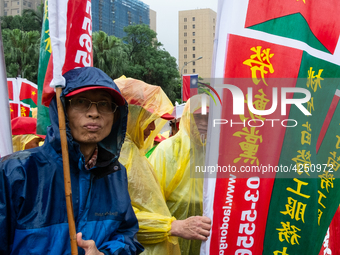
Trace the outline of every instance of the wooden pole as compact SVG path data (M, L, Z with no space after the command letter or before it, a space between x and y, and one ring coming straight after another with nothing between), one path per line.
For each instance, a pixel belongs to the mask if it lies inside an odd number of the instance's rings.
M67 213L69 229L71 248L71 255L78 255L78 251L76 237L76 232L74 216L72 201L72 195L71 182L70 173L69 158L66 131L65 116L63 106L60 97L62 91L62 87L57 87L56 90L57 105L58 111L59 125L61 144L63 164L64 180L65 193L66 201Z

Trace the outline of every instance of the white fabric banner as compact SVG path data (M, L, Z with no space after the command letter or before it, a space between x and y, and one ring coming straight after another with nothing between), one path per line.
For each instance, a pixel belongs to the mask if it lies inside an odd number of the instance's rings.
M11 131L10 112L8 93L7 80L6 67L4 59L3 41L2 40L1 27L0 30L0 114L1 118L0 125L0 157L5 156L13 152L12 141Z

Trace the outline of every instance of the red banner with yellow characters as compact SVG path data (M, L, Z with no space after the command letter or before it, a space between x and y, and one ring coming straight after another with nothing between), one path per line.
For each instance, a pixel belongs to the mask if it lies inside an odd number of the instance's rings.
M328 229L340 202L340 181L337 177L340 166L340 51L338 45L340 30L337 19L333 16L340 5L333 1L271 1L267 0L227 1L220 0L218 7L218 19L214 52L214 63L212 85L222 98L222 105L210 103L209 122L204 193L204 213L212 219L212 231L209 240L202 245L200 254L232 254L243 255L266 254L282 255L303 254L318 254L323 246ZM329 238L328 253L334 246L334 239ZM338 221L333 221L332 231L339 225Z

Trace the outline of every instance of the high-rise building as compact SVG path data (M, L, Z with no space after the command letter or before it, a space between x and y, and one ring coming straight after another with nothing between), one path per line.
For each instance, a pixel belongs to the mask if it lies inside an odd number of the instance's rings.
M148 5L138 0L91 0L92 18L92 30L96 31L100 30L105 32L109 35L113 35L120 38L125 36L123 29L126 26L134 24L146 24L150 26L150 28L156 32L156 12L150 9ZM0 16L13 16L22 14L23 9L30 9L37 10L38 5L44 3L44 0L0 0Z
M142 2L138 0L92 0L91 4L92 12L92 31L103 31L109 35L113 35L119 38L121 38L125 36L123 29L126 26L134 24L145 24L150 25L149 6Z
M215 34L216 12L210 9L198 9L196 10L179 11L179 53L178 60L180 71L184 72L181 74L197 74L203 78L211 78L211 69L213 54L213 46ZM203 59L191 62L189 62L200 57Z
M21 15L23 10L26 9L32 9L36 11L39 4L43 3L43 0L1 0L0 7L0 16L10 16Z
M149 13L150 17L150 25L149 25L151 30L154 30L152 31L157 32L156 29L156 12L154 10L150 9L150 15Z

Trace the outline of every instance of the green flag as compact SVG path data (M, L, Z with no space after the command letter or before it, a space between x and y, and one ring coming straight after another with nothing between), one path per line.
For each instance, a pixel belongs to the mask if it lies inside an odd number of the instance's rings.
M37 125L37 133L41 134L46 135L46 128L50 123L49 112L48 107L42 105L42 98L43 86L46 72L48 64L52 51L51 46L51 42L49 32L48 6L48 2L49 1L45 0L44 11L44 16L42 30L41 34L40 55L39 61L38 80L38 102Z

